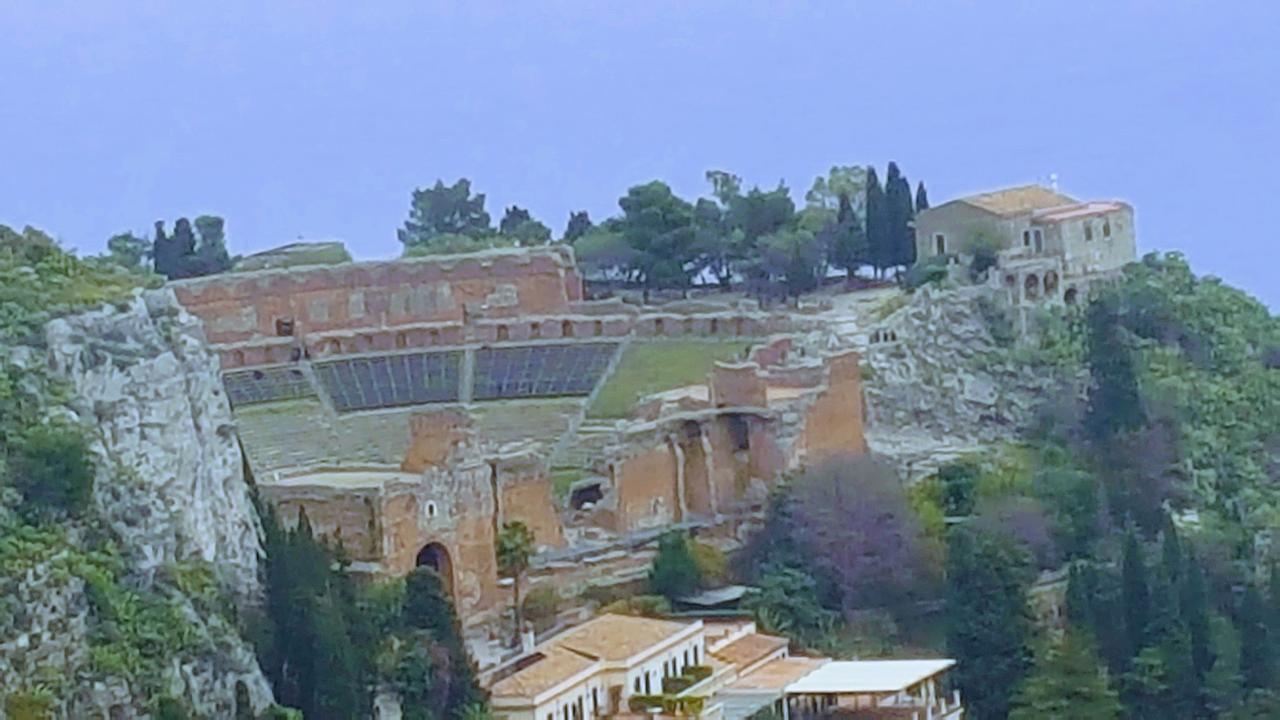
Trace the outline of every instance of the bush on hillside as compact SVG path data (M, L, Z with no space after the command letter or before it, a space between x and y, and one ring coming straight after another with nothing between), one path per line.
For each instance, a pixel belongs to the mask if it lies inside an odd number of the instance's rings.
M34 428L20 439L9 462L9 475L12 483L22 496L22 508L27 514L36 515L61 512L76 516L86 508L91 498L93 485L93 469L89 458L87 445L81 434L70 428L46 425Z

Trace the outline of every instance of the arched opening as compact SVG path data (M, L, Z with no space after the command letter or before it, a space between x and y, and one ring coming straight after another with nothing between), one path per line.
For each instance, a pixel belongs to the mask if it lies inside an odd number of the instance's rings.
M505 341L509 339L509 328L505 325L498 325L496 332L496 341Z
M1046 297L1052 297L1056 295L1059 285L1059 279L1057 273L1054 271L1048 271L1044 277L1044 289Z
M661 318L656 318L654 321L654 335L663 335L665 330L664 325L664 320Z
M685 335L691 335L693 332L693 322L692 318L685 318L682 322L682 333Z
M237 349L231 352L230 357L230 365L233 367L242 367L245 363L244 351Z
M1038 276L1034 274L1028 274L1024 281L1024 297L1028 299L1033 299L1038 297L1040 293L1040 284Z
M440 335L439 334L439 330L434 328L429 330L429 341L432 346L439 344Z
M561 336L567 338L574 337L574 327L572 321L566 320L561 322Z
M530 328L530 339L541 339L541 324L538 322L532 322Z
M253 712L252 704L247 686L244 681L237 681L234 687L235 709L235 718L253 717Z
M1013 288L1016 284L1016 279L1015 275L1011 274L1006 274L1004 280L1004 284L1008 287Z
M603 498L603 492L602 483L596 482L594 483L585 483L573 489L570 495L570 507L575 510L581 510L589 506L593 506L599 503Z
M402 332L395 334L395 347L398 349L406 349L408 344L406 334Z
M719 320L713 317L710 321L710 334L714 335L718 334L719 330Z
M294 322L292 318L278 318L275 322L275 329L277 337L291 337L294 333Z
M417 567L426 567L431 569L439 575L446 591L449 595L453 596L453 571L451 558L448 551L443 544L436 542L426 544L418 553L416 561Z
M742 336L744 333L744 319L740 317L735 319L734 324L734 334L737 336Z
M1064 294L1064 300L1067 305L1075 305L1078 299L1078 292L1076 287L1069 287Z
M593 334L598 337L604 334L604 328L603 321L599 320L595 320L593 324Z

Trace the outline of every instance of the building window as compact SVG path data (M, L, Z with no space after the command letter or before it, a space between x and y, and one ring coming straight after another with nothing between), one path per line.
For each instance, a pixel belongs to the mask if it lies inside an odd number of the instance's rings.
M436 503L432 501L428 501L425 509L427 518L433 518L437 516L438 510Z
M1023 241L1024 247L1030 247L1031 243L1031 230L1023 230Z
M1093 241L1093 229L1091 224L1087 220L1084 224L1084 236L1086 241Z
M280 318L275 321L275 325L276 335L279 337L291 337L294 333L294 321L290 318Z
M1041 229L1036 229L1033 233L1035 252L1043 252L1043 237Z
M696 666L699 662L699 648L695 645L693 648L693 662Z
M1103 236L1108 238L1111 237L1111 226L1109 220L1104 221L1103 228Z
M946 254L946 240L944 234L939 233L934 235L935 247L935 254L940 255Z
M636 677L634 684L634 689L636 693L640 693L642 686L642 677Z

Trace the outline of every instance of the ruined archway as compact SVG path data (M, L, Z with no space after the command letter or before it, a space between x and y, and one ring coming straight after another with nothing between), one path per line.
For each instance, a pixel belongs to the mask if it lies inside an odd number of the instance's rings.
M429 568L436 572L441 579L443 586L450 597L454 595L453 584L453 573L452 560L448 550L444 545L438 542L432 542L427 544L417 553L416 566Z
M1066 304L1071 305L1077 304L1078 296L1078 290L1074 287L1069 287L1064 294L1064 300Z

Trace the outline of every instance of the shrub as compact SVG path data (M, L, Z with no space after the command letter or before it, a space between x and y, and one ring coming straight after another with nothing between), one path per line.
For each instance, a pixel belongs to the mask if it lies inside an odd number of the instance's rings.
M993 238L986 235L980 235L974 239L972 246L973 254L969 269L970 279L975 283L982 281L986 276L988 270L998 264L998 257L999 243Z
M723 584L729 580L728 562L724 553L715 547L702 542L692 541L690 547L694 561L704 585L715 586Z
M50 425L35 427L17 443L16 451L10 461L10 474L14 486L23 497L23 509L32 514L60 512L76 515L87 507L92 495L93 473L86 442L81 434L70 428Z
M929 283L938 284L944 281L948 276L947 264L950 256L935 256L913 266L905 273L903 282L906 288L912 291Z
M560 599L558 592L552 587L544 587L533 588L526 596L523 601L523 614L525 619L533 623L538 631L544 630L553 624L559 609Z
M54 698L47 693L39 692L13 692L6 697L4 705L6 717L12 720L50 720L53 718Z
M700 682L710 677L713 673L713 668L706 665L692 665L685 668L685 674L693 679L695 683Z
M601 613L608 613L630 615L645 617L660 617L670 614L671 608L669 601L665 597L652 595L640 595L616 601L601 608Z
M678 676L666 677L662 679L662 688L664 693L671 694L677 694L687 689L693 685L694 681L688 677Z

